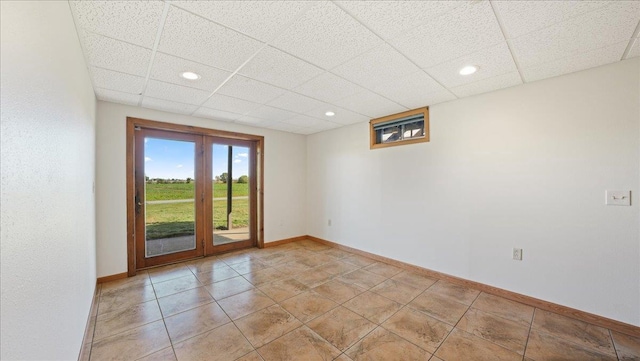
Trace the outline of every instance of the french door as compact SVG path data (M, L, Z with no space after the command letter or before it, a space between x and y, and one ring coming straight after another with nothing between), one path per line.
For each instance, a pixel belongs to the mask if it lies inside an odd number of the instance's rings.
M136 125L133 129L133 152L131 156L134 182L132 202L133 218L133 249L134 270L190 259L257 245L258 233L258 141L238 138L170 130Z
M206 189L213 191L213 196L205 197L205 231L207 236L212 236L211 241L205 240L205 250L208 255L243 248L254 246L256 238L256 196L255 191L257 187L256 166L256 146L255 142L217 137L205 137L205 154L210 157L205 157L205 179L211 181L212 185Z

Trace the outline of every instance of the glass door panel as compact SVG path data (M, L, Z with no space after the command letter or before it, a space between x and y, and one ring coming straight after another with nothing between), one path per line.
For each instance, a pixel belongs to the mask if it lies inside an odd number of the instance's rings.
M251 150L249 146L222 144L214 142L211 149L212 188L213 198L211 211L213 227L213 246L219 246L239 242L251 240L251 225L252 217L250 197L251 197L250 160Z
M191 142L144 137L145 168L145 257L154 257L189 250L196 249L195 225L196 217L196 199L194 175L195 167L195 143Z
M136 129L136 190L135 194L136 212L135 240L136 246L136 261L139 268L143 268L195 257L203 254L202 217L197 210L202 208L203 190L201 182L196 181L202 173L198 166L202 161L202 138L194 135L147 129Z

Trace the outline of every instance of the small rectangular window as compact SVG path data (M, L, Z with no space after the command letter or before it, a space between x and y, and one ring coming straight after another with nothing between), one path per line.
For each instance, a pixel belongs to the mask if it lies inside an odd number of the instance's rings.
M405 144L410 144L429 141L429 130L428 107L412 110L380 118L370 120L370 140L371 138L370 148L372 149Z

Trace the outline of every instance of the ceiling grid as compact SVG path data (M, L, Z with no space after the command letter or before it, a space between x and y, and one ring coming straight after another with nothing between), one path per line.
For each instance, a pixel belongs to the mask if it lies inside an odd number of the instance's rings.
M70 7L96 95L101 100L303 134L311 134L418 107L426 106L590 68L640 56L640 1L514 1L492 0L447 1L89 1L70 1ZM478 68L474 74L464 76L457 73L469 64ZM198 73L200 80L187 80L180 76L187 71ZM331 117L324 115L328 110L336 114Z
M169 2L165 2L163 10L154 42L150 60L148 65L143 88L141 93L142 97L140 100L138 105L141 106L142 104L142 99L144 98L148 85L149 79L154 61L162 34L164 26L169 10L170 6Z
M501 19L499 12L493 2L495 0L489 0L497 22L501 30L506 43L508 47L509 51L518 71L519 77L520 75L520 79L524 84L525 80L522 73L521 67L519 64L518 60L514 55L513 46L510 41L510 39L507 33L504 25Z

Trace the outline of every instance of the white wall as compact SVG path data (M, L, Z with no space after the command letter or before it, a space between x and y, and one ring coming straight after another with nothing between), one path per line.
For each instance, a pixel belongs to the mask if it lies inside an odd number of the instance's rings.
M95 98L67 2L3 2L1 6L1 152L0 240L1 246L1 346L0 358L4 360L63 360L78 359L96 281L95 234L95 204L93 192L95 149Z
M381 255L640 326L639 158L640 88L640 58L628 61L430 107L431 142L369 151L367 123L308 136L308 234ZM604 206L605 189L633 191L633 207ZM524 261L511 261L512 247L523 248Z
M126 116L146 119L265 136L264 195L265 243L306 234L306 136L245 126L238 124L193 117L136 107L99 101L97 109L97 257L98 277L127 272L126 222Z

